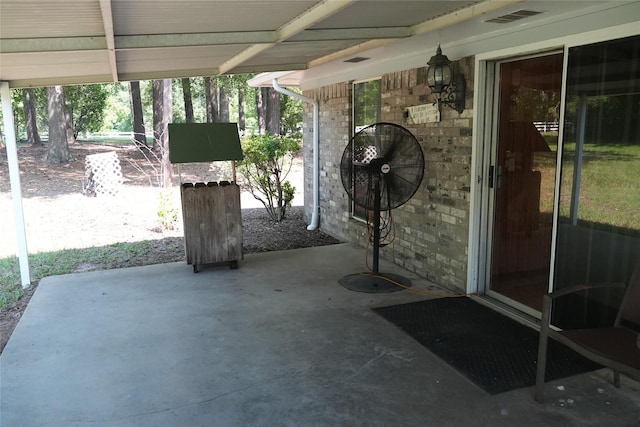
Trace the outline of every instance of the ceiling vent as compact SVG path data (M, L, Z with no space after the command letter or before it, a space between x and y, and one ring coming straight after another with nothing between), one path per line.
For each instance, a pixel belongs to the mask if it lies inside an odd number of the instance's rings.
M343 62L348 63L357 63L365 61L370 59L371 58L363 57L355 57L348 59L343 61Z
M504 15L484 21L487 22L502 24L510 23L519 20L533 16L543 13L542 11L538 11L526 10L523 9Z

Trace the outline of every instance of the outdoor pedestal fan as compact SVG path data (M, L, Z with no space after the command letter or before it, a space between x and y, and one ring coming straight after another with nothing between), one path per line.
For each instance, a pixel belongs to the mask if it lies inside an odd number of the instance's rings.
M404 204L415 194L421 183L424 172L424 158L422 150L416 138L404 127L391 123L380 122L366 127L356 133L344 150L340 167L342 184L353 203L365 209L367 213L367 220L372 229L373 261L372 272L347 275L338 282L347 289L363 292L391 292L402 289L393 282L399 283L404 286L411 286L411 282L402 276L379 272L379 251L381 244L381 213L387 213L390 219L391 210Z

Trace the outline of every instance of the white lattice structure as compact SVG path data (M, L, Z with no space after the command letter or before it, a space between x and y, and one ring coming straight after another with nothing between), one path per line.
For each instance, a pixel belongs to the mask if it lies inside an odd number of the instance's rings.
M117 156L116 152L103 153L86 156L85 165L85 181L83 186L83 190L85 194L100 196L109 195L113 196L118 193L123 182L123 177L119 160Z
M361 161L364 163L370 163L373 159L378 158L378 151L376 147L372 145L368 145L365 149L365 152Z

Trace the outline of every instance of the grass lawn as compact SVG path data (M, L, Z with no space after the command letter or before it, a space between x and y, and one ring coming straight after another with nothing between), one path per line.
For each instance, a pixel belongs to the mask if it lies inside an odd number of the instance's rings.
M85 270L86 265L93 270L102 269L124 268L145 265L151 263L176 261L182 258L158 260L157 241L146 240L148 241L128 242L118 243L99 247L70 249L30 254L29 259L32 280L36 282L45 277L49 276L67 274ZM17 257L0 258L0 310L17 301L24 294L20 282L19 263ZM171 239L164 239L163 245L167 254L176 253L181 254L183 242Z
M85 141L87 142L96 143L122 144L132 144L132 138L130 135L126 136L122 135L91 135L90 141ZM80 137L78 139L79 143L86 142ZM152 142L152 138L147 136L148 143Z
M627 229L634 234L640 231L640 185L638 179L640 175L640 146L619 145L609 144L585 144L584 150L578 216L579 220L608 227ZM575 154L575 143L565 144L565 154L561 193L561 216L569 216Z

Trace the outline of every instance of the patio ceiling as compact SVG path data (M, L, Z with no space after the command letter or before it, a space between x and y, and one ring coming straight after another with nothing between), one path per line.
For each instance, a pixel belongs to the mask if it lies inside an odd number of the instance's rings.
M440 40L450 55L470 55L498 47L497 35L516 43L531 42L523 37L527 28L538 27L545 36L551 35L549 23L554 23L565 32L585 31L580 25L570 29L562 23L572 16L585 16L607 9L623 9L633 1L448 0L97 0L0 0L0 79L15 87L60 85L278 71L297 72L290 76L294 85L303 74L310 82L327 72L342 76L363 65L344 62L359 57L370 58L364 65L386 61L399 65L411 55L420 55L419 63L423 64ZM632 13L620 13L613 21L600 20L601 27L636 20ZM522 10L536 11L540 14L513 20ZM404 68L417 65L405 62Z
M0 81L7 81L11 87L43 86L55 84L74 84L273 71L303 70L398 40L410 38L443 26L502 9L520 1L481 1L281 0L268 1L252 0L72 0L68 1L42 0L1 0L0 5Z

